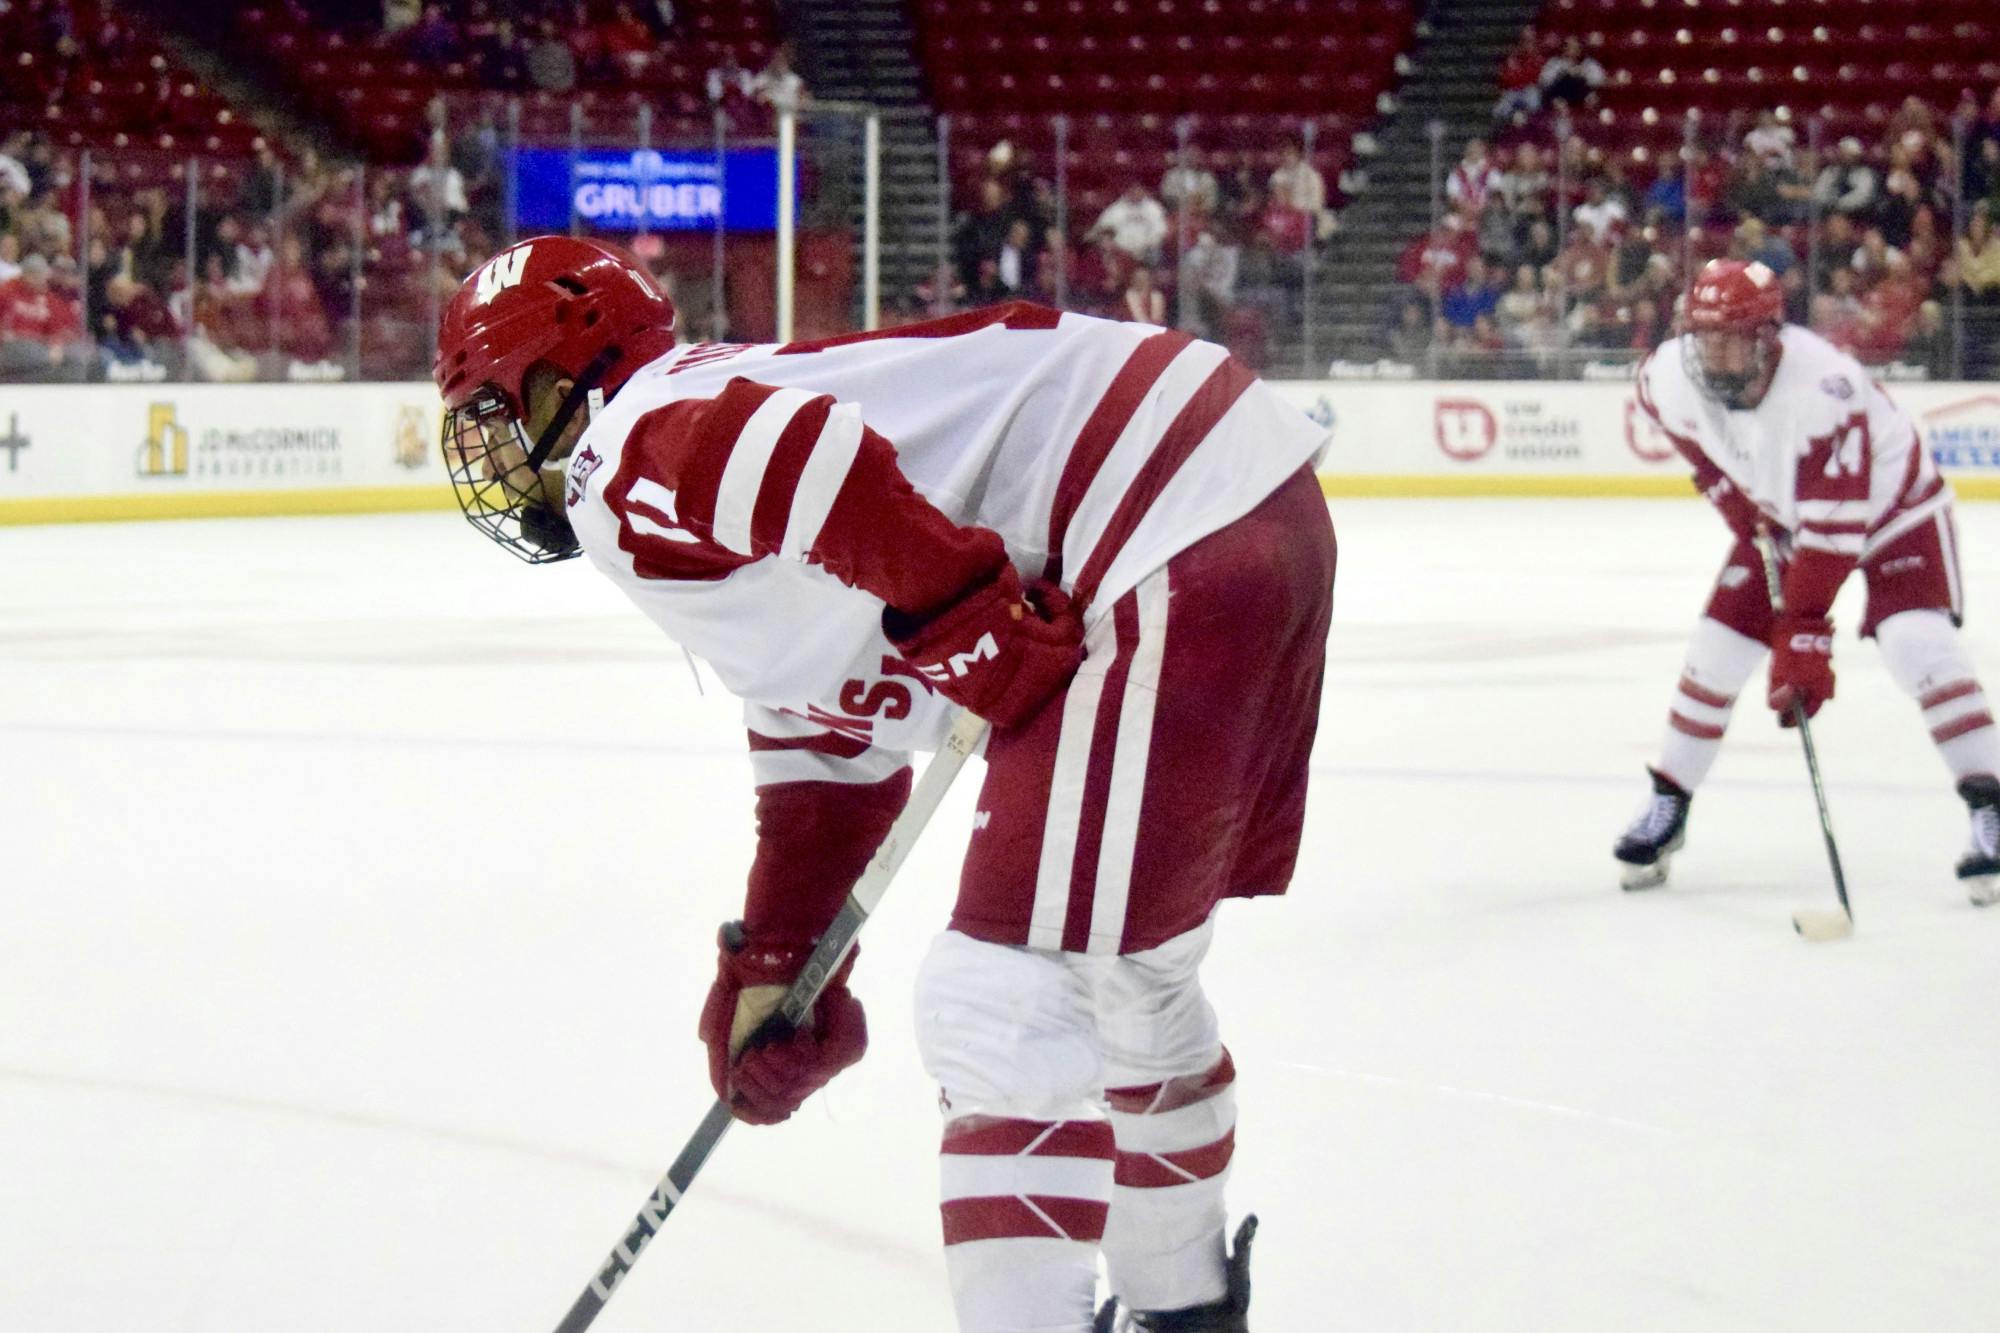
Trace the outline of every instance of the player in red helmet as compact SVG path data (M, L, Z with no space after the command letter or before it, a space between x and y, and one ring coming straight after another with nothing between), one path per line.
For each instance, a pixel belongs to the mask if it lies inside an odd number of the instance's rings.
M1780 331L1784 322L1785 296L1776 276L1765 264L1719 259L1705 266L1687 300L1685 323L1690 336L1681 339L1681 353L1688 378L1712 398L1732 408L1743 407L1774 370L1780 351Z
M941 1219L954 1302L965 1333L1090 1333L1100 1253L1129 1327L1191 1333L1244 1333L1249 1222L1229 1256L1223 1191L1235 1142L1235 1069L1199 977L1221 899L1282 893L1296 860L1331 610L1335 542L1311 463L1327 436L1220 348L1182 333L1014 303L893 330L788 345L673 345L671 307L630 258L590 242L538 237L505 251L469 279L447 311L437 375L449 409L444 446L469 517L502 544L534 562L581 553L745 702L758 838L741 922L725 930L700 1030L717 1094L748 1122L779 1122L865 1050L867 1029L844 967L791 1038L745 1048L908 798L911 752L936 749L960 707L988 718L987 776L949 927L934 943L915 984L918 1043L942 1104Z
M1714 762L1739 693L1768 651L1771 659L1768 704L1784 718L1797 703L1811 715L1834 695L1830 609L1842 582L1858 568L1868 589L1860 636L1875 638L1895 681L1913 698L1971 816L1971 841L1956 870L1975 905L2000 900L2000 737L1958 629L1963 606L1951 493L1910 420L1854 360L1810 331L1784 323L1784 297L1778 278L1762 263L1716 260L1702 268L1687 299L1684 333L1640 366L1639 404L1693 466L1697 486L1719 511L1736 539L1690 645L1646 805L1614 849L1626 889L1649 888L1665 882L1670 857L1683 845L1692 795ZM1783 614L1773 613L1755 540L1760 527L1772 533L1783 552Z
M459 290L442 315L435 378L445 402L443 446L454 490L470 522L531 564L565 559L580 553L560 499L561 468L589 407L610 398L637 370L674 348L675 308L648 271L628 252L597 241L553 235L512 247L478 270Z

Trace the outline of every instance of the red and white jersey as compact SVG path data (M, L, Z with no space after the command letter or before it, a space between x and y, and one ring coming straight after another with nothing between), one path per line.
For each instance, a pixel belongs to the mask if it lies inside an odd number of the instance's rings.
M1087 624L1175 554L1249 512L1321 449L1327 433L1216 346L1181 333L1013 304L884 332L785 345L698 344L681 347L637 373L592 419L569 461L569 516L586 555L668 634L707 663L746 705L758 785L805 780L876 782L900 768L904 752L936 748L951 712L882 634L880 572L924 562L926 547L890 523L856 525L856 492L878 489L885 444L901 477L951 524L992 530L1023 576L1051 578L1088 601ZM837 555L826 534L844 524ZM878 579L848 576L866 564Z
M1797 547L1862 561L1904 533L1934 517L1953 498L1912 423L1857 361L1808 329L1787 325L1780 332L1782 354L1769 389L1755 408L1733 411L1705 396L1691 380L1686 364L1688 334L1664 344L1641 365L1637 388L1639 402L1695 468L1697 486L1720 503L1717 489L1739 491L1769 522L1791 534Z

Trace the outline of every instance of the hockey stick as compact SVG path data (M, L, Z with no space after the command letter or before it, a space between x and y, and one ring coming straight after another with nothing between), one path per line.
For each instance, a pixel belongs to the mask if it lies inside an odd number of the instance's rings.
M803 1023L818 995L849 954L860 931L963 766L982 740L988 724L971 713L961 713L901 812L771 1017L752 1034L751 1042L788 1033ZM733 1120L727 1103L718 1099L560 1324L556 1333L580 1333L591 1325L717 1147Z
M1801 738L1839 904L1838 912L1822 909L1806 909L1793 914L1795 931L1809 941L1820 942L1847 937L1853 931L1853 918L1816 753L1804 705L1796 702L1792 708L1792 716ZM1781 615L1785 609L1776 551L1768 530L1760 526L1756 541L1762 559L1767 590L1773 612Z

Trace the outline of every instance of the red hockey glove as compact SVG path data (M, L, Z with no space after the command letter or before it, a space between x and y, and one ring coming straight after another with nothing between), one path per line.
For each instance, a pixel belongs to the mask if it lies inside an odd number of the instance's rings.
M997 572L927 618L919 619L890 608L884 612L884 631L902 653L943 695L999 727L1017 726L1027 721L1068 682L1082 660L1083 623L1070 598L1055 585L1037 580L1025 588L1013 566L1002 564Z
M1832 646L1832 624L1827 618L1786 614L1778 616L1772 630L1769 705L1780 714L1781 726L1795 726L1793 706L1802 704L1806 717L1812 717L1835 693L1835 679L1831 664Z
M718 1097L727 1102L736 1118L750 1124L774 1124L786 1120L806 1099L863 1056L868 1041L863 1006L845 987L856 956L852 953L821 993L804 1027L784 1037L744 1047L749 1038L772 1013L810 954L810 948L764 944L743 934L740 923L725 924L719 935L718 972L699 1019L698 1034L707 1046L711 1081Z

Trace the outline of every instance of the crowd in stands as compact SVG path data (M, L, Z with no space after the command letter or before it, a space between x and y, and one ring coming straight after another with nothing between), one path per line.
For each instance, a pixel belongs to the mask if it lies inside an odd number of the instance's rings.
M1265 169L1256 150L1211 154L1196 144L1176 153L1157 183L1135 179L1097 213L1073 219L1067 232L1058 227L1054 182L1029 153L1002 139L990 149L973 204L955 220L947 293L928 281L918 290L915 315L1015 298L1062 303L1066 308L1122 320L1172 325L1227 343L1253 364L1260 364L1270 322L1296 306L1306 260L1335 229L1325 177L1292 140L1278 145L1276 165Z
M15 128L0 117L0 380L195 379L418 377L428 372L429 326L461 278L496 251L506 238L504 133L490 100L449 120L443 99L433 99L420 124L423 153L415 164L384 167L329 163L309 148L256 138L253 158L204 157L194 164L194 194L188 183L191 158L150 147L60 145L38 128ZM346 16L329 4L315 22L351 21L377 42L425 59L491 59L495 83L534 78L535 51L497 4L474 0L463 6L361 6ZM577 4L560 29L575 72L588 78L633 52L657 50L659 33L675 21L672 4ZM781 45L757 72L727 62L713 76L715 97L769 111L803 105L810 96ZM96 25L92 0L33 0L38 19L59 29L60 46L87 70L92 47L71 34ZM122 40L118 25L105 17L106 41Z
M1982 102L1968 91L1949 112L1908 97L1870 135L1846 134L1831 142L1777 108L1698 125L1680 151L1592 143L1569 112L1586 107L1604 72L1574 42L1552 49L1530 29L1509 61L1495 115L1498 144L1469 140L1444 184L1444 215L1403 250L1398 275L1406 293L1387 319L1382 354L1452 374L1545 372L1556 360L1633 360L1674 330L1677 300L1692 269L1718 255L1761 260L1779 276L1792 321L1810 326L1865 361L1940 378L1956 371L1950 314L1954 302L2000 306L2000 88Z

